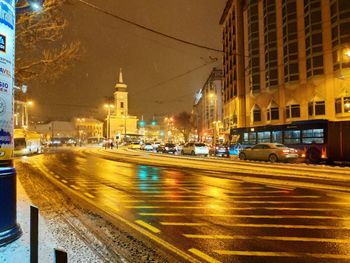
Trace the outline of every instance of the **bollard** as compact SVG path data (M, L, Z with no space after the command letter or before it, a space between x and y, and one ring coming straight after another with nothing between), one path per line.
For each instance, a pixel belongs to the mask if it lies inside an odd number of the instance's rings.
M66 252L62 250L56 249L55 250L55 263L67 263L68 261L68 257Z
M31 206L30 209L30 263L38 263L38 208Z
M11 167L0 167L0 246L3 246L19 238L22 234L21 229L17 223L16 204L17 199L16 196L16 173L15 168Z

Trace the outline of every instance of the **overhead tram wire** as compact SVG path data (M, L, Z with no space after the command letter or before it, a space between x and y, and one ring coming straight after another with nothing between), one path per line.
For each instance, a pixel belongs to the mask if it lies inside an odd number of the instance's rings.
M214 48L206 46L192 42L175 37L156 30L137 23L124 18L110 12L104 9L86 1L82 0L75 0L87 6L105 14L114 18L142 29L148 31L166 38L174 40L181 43L193 46L199 48L217 52L223 53L223 50L221 50Z

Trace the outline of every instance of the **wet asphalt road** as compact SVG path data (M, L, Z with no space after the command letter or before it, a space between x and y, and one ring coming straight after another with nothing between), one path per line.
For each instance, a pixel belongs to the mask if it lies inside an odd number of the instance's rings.
M69 188L94 205L113 215L118 219L123 220L136 229L141 229L142 234L176 253L185 261L217 262L350 262L350 201L329 196L323 192L300 188L276 187L242 182L238 180L223 179L211 176L211 171L203 172L194 172L185 168L181 169L160 168L114 161L76 151L61 150L54 154L37 155L23 160L35 168L44 172L61 186Z

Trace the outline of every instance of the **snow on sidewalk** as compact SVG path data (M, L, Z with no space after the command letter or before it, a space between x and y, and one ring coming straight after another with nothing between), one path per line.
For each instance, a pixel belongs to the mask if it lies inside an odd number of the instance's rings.
M0 248L0 263L24 263L30 261L30 209L31 204L29 199L19 181L17 179L17 221L20 225L24 234L21 237L21 238L10 244L6 246ZM39 262L47 263L54 262L54 250L57 246L52 236L48 230L45 220L39 215Z

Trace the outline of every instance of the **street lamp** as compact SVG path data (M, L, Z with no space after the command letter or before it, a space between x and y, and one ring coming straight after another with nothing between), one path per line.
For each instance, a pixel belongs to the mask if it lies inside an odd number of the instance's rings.
M126 128L127 120L128 116L126 115L123 116L124 122L124 140L126 143L126 139L127 127Z
M32 107L34 105L33 101L28 101L24 103L25 116L26 120L26 126L28 129L29 125L29 121L28 110L28 106Z
M110 137L110 121L111 109L115 108L114 107L114 105L112 104L106 104L105 103L104 108L107 109L107 132L106 130L107 139L111 138Z

